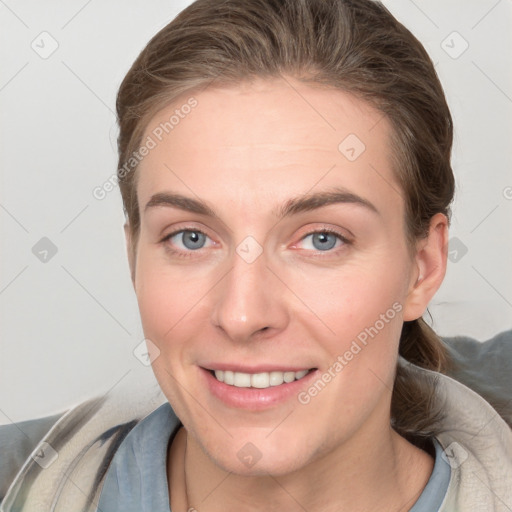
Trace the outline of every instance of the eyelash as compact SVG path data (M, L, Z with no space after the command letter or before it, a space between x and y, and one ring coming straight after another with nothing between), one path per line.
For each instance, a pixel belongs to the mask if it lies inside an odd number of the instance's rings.
M193 232L200 233L208 237L207 233L200 229L191 227L181 228L166 235L160 242L160 243L164 244L166 251L181 258L187 258L194 257L193 254L201 251L201 249L195 250L189 250L185 251L173 249L167 242L174 236L180 233L187 232ZM301 237L300 241L303 241L307 237L315 234L326 233L335 235L343 242L344 246L352 245L352 241L348 239L336 230L327 227L307 232ZM321 258L336 253L344 247L338 247L338 248L325 251L318 251L313 257ZM325 256L321 253L327 254Z

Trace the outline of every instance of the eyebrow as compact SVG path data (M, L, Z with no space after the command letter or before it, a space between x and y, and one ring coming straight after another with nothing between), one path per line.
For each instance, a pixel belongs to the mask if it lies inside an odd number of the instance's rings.
M279 208L271 212L279 218L282 218L304 212L318 209L333 204L352 204L360 206L369 211L377 215L381 215L378 209L368 200L341 187L336 187L325 191L306 194L292 198L287 201ZM174 207L182 210L215 218L219 218L216 212L206 202L179 194L166 192L162 192L153 195L147 203L144 209L145 212L150 208L163 206Z

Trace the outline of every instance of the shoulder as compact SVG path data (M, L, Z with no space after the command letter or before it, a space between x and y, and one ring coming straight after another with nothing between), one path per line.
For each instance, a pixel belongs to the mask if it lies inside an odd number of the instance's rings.
M5 487L2 499L2 511L59 509L66 510L88 510L90 503L96 503L113 457L131 430L144 418L164 402L165 398L156 383L142 384L138 373L134 372L132 378L127 377L115 387L103 395L89 399L74 406L52 423L50 417L44 426L39 423L28 441L22 433L18 432L18 444L11 441L14 426L9 427L10 434L5 434L0 449L12 442L13 447L9 447L9 462L4 469L4 454L2 450L2 483ZM43 458L48 452L51 456L44 465L38 458L40 452ZM85 490L77 495L77 488ZM50 429L45 428L50 422ZM21 442L23 449L18 448Z
M463 384L445 375L438 374L438 380L436 388L438 400L442 402L444 414L437 437L443 449L443 458L450 467L451 473L450 483L442 511L471 510L475 512L500 511L509 510L508 506L512 504L512 491L509 484L512 479L512 430L498 413L482 396Z
M512 430L494 408L478 393L454 378L401 361L406 371L411 372L428 386L434 386L435 393L432 397L433 406L442 412L433 426L436 438L443 449L442 458L450 467L450 480L446 496L440 511L445 512L459 511L485 512L492 510L498 512L509 510L512 503L512 490L509 485L512 480Z
M500 333L483 342L464 336L444 337L442 338L449 351L452 361L452 367L448 370L447 375L460 382L479 394L496 409L508 424L512 426L512 329Z
M54 415L0 426L0 451L1 455L0 474L0 502L2 501L8 488L23 465L26 460L32 453L39 443L58 420L65 413L61 413Z
M165 402L148 416L143 419L132 429L118 449L107 472L98 502L98 509L105 511L121 510L125 512L136 512L140 510L166 510L168 506L167 459L167 449L170 441L182 425L169 403Z

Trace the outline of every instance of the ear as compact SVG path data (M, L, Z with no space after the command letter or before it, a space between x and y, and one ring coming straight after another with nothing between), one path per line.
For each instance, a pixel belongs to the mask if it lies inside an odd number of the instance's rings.
M448 219L443 213L438 213L431 218L428 237L418 242L415 258L416 268L412 273L407 297L405 301L403 320L408 321L420 318L424 313L430 301L441 285L446 272L448 249Z
M133 286L135 287L135 252L133 246L133 242L131 234L131 230L127 221L124 225L124 229L126 242L126 247L131 278Z

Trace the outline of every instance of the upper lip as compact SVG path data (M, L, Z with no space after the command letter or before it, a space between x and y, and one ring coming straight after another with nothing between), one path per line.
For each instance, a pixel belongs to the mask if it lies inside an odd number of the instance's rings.
M296 372L313 369L313 366L301 365L302 366L295 365L293 366L289 365L265 364L261 364L249 366L243 366L239 364L227 363L209 363L207 364L201 365L204 369L211 370L224 370L236 372L253 374L270 372L274 371L287 372Z

